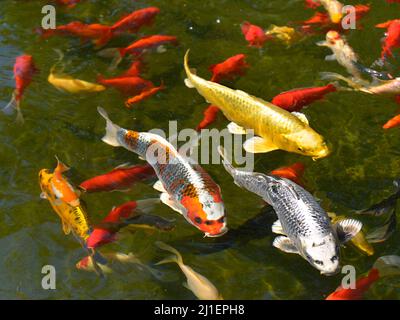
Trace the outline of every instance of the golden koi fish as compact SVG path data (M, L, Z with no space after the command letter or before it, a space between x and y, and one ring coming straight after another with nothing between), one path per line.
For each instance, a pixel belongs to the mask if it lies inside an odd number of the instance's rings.
M336 24L341 22L343 15L342 10L343 12L343 4L340 2L336 0L320 0L320 2L326 10L328 13L332 22Z
M270 35L279 40L288 46L289 46L305 37L304 36L304 35L299 32L294 28L286 26L281 26L271 25L269 29L268 29L265 34Z
M77 237L85 242L89 235L90 229L87 215L86 210L82 204L74 207L63 201L59 201L52 187L52 179L54 178L54 174L47 169L44 169L39 172L39 183L42 191L41 198L46 199L50 202L51 206L61 219L62 224L64 233L67 235L72 231Z
M257 136L247 140L244 144L244 148L247 152L256 153L260 153L267 152L279 149L311 157L315 159L326 157L329 153L329 149L325 142L323 137L316 132L309 126L308 121L304 114L298 113L291 113L259 98L250 95L242 91L234 90L214 82L211 82L199 77L191 71L188 65L188 55L189 51L187 51L184 61L184 65L187 76L184 83L190 88L196 88L199 94L203 96L208 102L219 107L227 118L233 122L228 125L230 132L236 134L245 134L247 129L253 129Z

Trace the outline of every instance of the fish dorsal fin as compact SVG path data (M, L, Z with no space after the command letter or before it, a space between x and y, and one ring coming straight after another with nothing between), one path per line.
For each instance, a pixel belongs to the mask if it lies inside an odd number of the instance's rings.
M273 242L273 246L284 252L289 253L294 253L299 254L299 252L298 250L291 240L287 237L283 236L278 236L280 237L276 237Z
M227 127L230 133L232 134L241 135L245 135L247 132L248 131L244 128L233 122L230 122Z
M276 234L286 235L283 230L280 220L278 220L274 222L272 226L272 232Z
M154 189L158 191L163 193L167 193L167 192L164 187L161 181L159 179L153 186Z
M246 142L242 145L246 151L246 152L253 153L265 153L279 149L278 147L277 147L271 142L261 137L254 137L244 141Z
M346 219L340 221L335 224L336 231L338 238L341 243L345 243L353 238L362 228L362 224L360 221L352 219Z
M296 116L299 120L303 122L304 124L309 125L309 122L307 118L303 113L297 112L292 112L292 115Z
M114 170L123 169L128 169L132 167L132 163L131 165L128 161L127 163L124 163L115 167L113 170L114 172Z

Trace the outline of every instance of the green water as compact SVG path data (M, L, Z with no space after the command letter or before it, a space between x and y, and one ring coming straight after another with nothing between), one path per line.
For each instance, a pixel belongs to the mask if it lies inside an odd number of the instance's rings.
M161 11L153 27L143 29L141 35L158 33L176 35L181 43L161 54L153 53L146 56L147 69L142 76L158 85L162 79L168 88L130 111L124 107L124 97L112 89L96 94L73 95L60 92L46 82L49 69L58 60L53 48L62 49L68 63L66 71L77 78L94 81L97 72L109 76L121 73L128 65L127 60L113 73L106 72L110 61L97 56L92 46L72 38L56 37L43 41L33 34L33 29L39 26L42 18L41 9L46 1L22 1L0 0L0 86L1 106L8 102L14 87L12 69L16 56L25 53L32 54L40 72L26 92L22 107L26 122L23 126L16 125L11 117L0 116L0 298L17 299L194 299L193 294L181 285L185 278L174 264L157 267L162 273L161 280L137 268L123 274L115 273L102 279L91 273L75 270L75 263L85 255L74 238L63 234L59 220L47 201L41 200L37 174L41 168L55 168L55 154L73 168L67 175L75 184L126 162L141 163L137 156L125 150L111 147L100 141L104 128L104 120L97 114L96 107L100 105L107 109L114 121L123 127L144 131L156 128L168 129L168 120L177 120L180 128L192 128L197 125L207 104L196 92L185 87L182 60L185 50L191 48L191 63L204 78L210 77L207 67L234 54L245 53L251 67L245 76L230 85L267 100L279 93L293 88L322 85L317 72L325 71L344 72L336 63L323 61L329 50L316 46L315 42L323 39L323 35L312 37L288 49L279 44L269 43L261 50L248 47L240 31L240 24L244 19L266 28L271 24L281 25L311 17L313 10L304 10L303 1L221 0L162 1L100 0L84 1L72 10L58 9L57 24L64 24L77 20L110 24L128 12L151 5L159 7ZM174 246L183 254L185 262L212 281L226 299L322 299L340 284L341 276L324 277L299 256L282 253L271 246L274 237L269 228L275 218L256 196L238 188L220 165L204 165L206 169L221 187L228 215L230 232L221 238L209 239L167 207L159 204L153 213L168 218L176 218L176 229L169 233L141 230L126 234L120 242L105 247L104 251L133 252L144 263L151 265L165 257L166 253L156 248L153 242L161 240ZM398 128L384 132L381 126L398 111L398 106L389 99L350 92L339 92L305 110L313 128L325 136L332 146L333 153L327 158L314 162L308 158L280 151L256 155L256 171L264 172L299 161L306 165L305 178L309 189L321 200L325 209L352 216L352 210L364 208L393 193L392 180L400 176ZM350 32L347 38L368 66L379 56L382 31L373 27L377 23L398 17L399 6L387 4L380 0L350 2L372 4L371 12L363 19L364 29ZM98 222L114 205L159 195L150 185L138 184L128 193L115 192L84 195L92 222ZM342 264L353 264L359 274L367 272L379 256L400 253L400 241L397 231L387 242L375 245L375 256L367 257L349 247L342 249ZM400 299L400 279L392 278L375 283L365 297L371 299ZM57 271L57 289L48 291L41 289L42 265L54 265ZM123 46L135 39L135 35L114 40L109 46ZM367 230L382 220L361 217ZM224 129L228 121L220 115L213 127Z

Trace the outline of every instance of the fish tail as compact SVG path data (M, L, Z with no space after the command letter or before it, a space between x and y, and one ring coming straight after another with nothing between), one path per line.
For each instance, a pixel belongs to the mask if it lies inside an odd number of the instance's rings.
M184 59L184 67L187 77L184 81L186 86L189 88L193 88L195 87L192 80L193 76L194 73L195 75L195 69L190 69L188 62L190 49L188 49L185 54Z
M17 107L16 93L14 92L12 95L11 99L7 105L2 109L2 112L7 115L12 115L16 111Z
M104 81L105 79L103 75L99 74L98 74L96 78L96 82L104 85Z
M69 168L71 167L69 167L62 162L61 162L57 156L56 154L55 157L57 161L57 166L56 170L57 170L61 173L65 172L71 169Z
M21 110L19 101L17 101L16 106L17 117L16 118L16 123L19 125L23 125L25 121Z
M112 146L117 147L122 145L118 142L117 134L119 129L120 131L120 127L114 124L109 118L107 113L103 108L99 107L97 109L99 113L106 121L106 133L102 139L102 141Z
M339 74L331 72L321 72L320 75L322 80L341 80L345 82L351 87L354 89L359 90L363 89L362 88L362 86L361 86L352 80ZM334 84L337 86L340 84Z
M377 259L373 266L373 269L378 269L380 278L390 276L396 276L400 275L400 256L394 255L387 255L389 256L384 256Z
M221 157L222 157L223 165L228 172L229 172L233 177L236 170L231 163L227 159L225 150L222 146L218 146L218 151Z
M157 265L168 263L177 263L178 265L182 265L183 263L183 259L180 253L174 248L168 245L163 242L159 241L158 240L155 244L161 249L172 253L175 254L164 259L156 264Z
M136 210L137 210L144 213L148 213L152 212L155 206L155 205L160 203L160 198L152 198L148 199L140 200L136 201Z
M105 45L111 40L114 34L113 35L113 31L110 26L105 33L98 39L94 42L97 48L103 47Z

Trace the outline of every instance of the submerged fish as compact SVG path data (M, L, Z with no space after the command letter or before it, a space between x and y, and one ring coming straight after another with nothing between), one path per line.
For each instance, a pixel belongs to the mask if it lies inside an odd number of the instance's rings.
M201 300L224 300L220 294L215 286L206 278L192 269L192 268L184 264L181 254L174 248L162 242L159 241L155 243L160 249L168 251L175 254L157 263L157 265L168 263L176 263L180 268L186 277L187 278L187 282L183 284L186 288L193 292L196 297Z
M216 83L198 77L188 66L188 55L189 51L186 52L184 63L185 70L188 78L184 81L189 88L196 88L199 94L203 96L208 102L219 107L227 118L232 122L228 127L231 133L240 134L245 134L247 129L253 129L257 137L253 137L244 143L244 147L247 152L258 153L267 152L279 149L304 155L317 159L328 156L329 150L322 136L317 133L309 126L308 121L303 114L293 114L268 102L250 95L242 91L234 90Z
M340 270L340 258L339 245L352 239L362 228L361 222L351 219L341 220L333 226L327 214L320 206L311 194L301 187L290 180L254 172L248 172L237 170L226 160L223 150L220 146L219 151L223 159L223 166L234 179L235 184L256 194L273 207L278 217L272 228L273 232L282 235L275 238L273 246L285 252L299 254L324 275L334 275Z
M385 277L389 276L400 275L400 257L392 255L393 256L384 256L377 259L372 268L369 272L367 276L363 276L356 280L355 289L349 288L344 288L341 286L338 287L335 292L331 293L325 300L362 300L364 297L364 295L375 282Z
M381 59L384 60L389 57L393 57L393 49L398 48L400 47L400 19L395 19L397 20L391 20L377 25L375 26L379 28L383 28L387 29L386 35L384 39L383 44L381 56Z
M246 41L248 42L250 47L252 47L261 48L267 40L270 40L274 38L270 35L267 35L264 30L260 27L256 25L254 25L249 22L246 21L241 24L241 29Z
M150 26L153 24L154 20L160 11L158 7L149 7L137 10L124 17L115 23L111 28L113 33L132 32L137 32L144 26Z
M146 132L138 132L124 129L112 123L104 109L98 107L98 112L106 121L106 135L102 138L103 142L115 147L123 147L145 159L154 169L159 180L153 187L162 193L160 198L162 202L174 210L182 214L187 221L194 226L205 233L205 236L214 237L221 236L227 232L225 212L224 205L222 199L220 188L204 170L198 164L191 164L187 158L182 156L168 141L158 135Z

